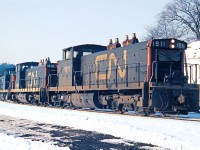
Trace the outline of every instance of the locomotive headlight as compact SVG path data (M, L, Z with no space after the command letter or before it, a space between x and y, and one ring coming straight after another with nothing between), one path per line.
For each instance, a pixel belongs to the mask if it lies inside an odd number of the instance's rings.
M170 44L170 48L175 48L175 45L174 44Z
M175 48L175 39L171 39L170 42L170 48L173 48L171 49Z
M175 42L175 40L173 39L171 39L170 43L174 44Z

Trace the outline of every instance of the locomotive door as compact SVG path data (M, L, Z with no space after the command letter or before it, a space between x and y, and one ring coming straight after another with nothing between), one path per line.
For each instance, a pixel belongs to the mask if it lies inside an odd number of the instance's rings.
M73 60L73 71L74 69L73 74L73 84L74 86L78 86L82 85L82 77L80 69L81 71L81 60L82 52L74 51L73 50L74 55Z
M74 74L74 84L75 86L79 86L82 85L82 75L80 71L75 71Z

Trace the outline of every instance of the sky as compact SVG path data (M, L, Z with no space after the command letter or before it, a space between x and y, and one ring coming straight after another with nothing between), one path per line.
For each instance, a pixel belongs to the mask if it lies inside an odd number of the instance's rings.
M84 44L94 44L107 45L110 39L119 38L120 43L124 40L126 35L132 36L135 32L140 41L146 33L145 27L155 24L156 17L170 0L0 0L0 63L5 62L15 64L31 61L39 61L48 57L54 62L62 59L62 49L72 46Z

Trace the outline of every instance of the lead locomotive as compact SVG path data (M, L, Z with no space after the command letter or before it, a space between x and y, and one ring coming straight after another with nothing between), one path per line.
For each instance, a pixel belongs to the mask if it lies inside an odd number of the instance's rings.
M199 107L199 93L197 84L187 84L187 76L184 76L184 66L185 50L188 46L185 42L175 39L154 39L148 41L132 44L130 40L123 42L124 47L120 47L117 39L114 45L111 41L109 45L109 50L104 46L88 44L71 47L63 49L63 59L55 63L51 63L49 59L44 60L39 63L35 62L30 62L18 64L15 71L5 71L5 75L0 78L1 89L0 94L1 99L11 99L19 102L46 105L55 105L64 107L66 106L76 108L88 108L92 109L99 108L107 108L115 110L130 110L139 111L147 113L158 111L164 113L181 113L186 114L190 111L198 111ZM3 86L6 82L10 86ZM6 76L11 76L6 80Z

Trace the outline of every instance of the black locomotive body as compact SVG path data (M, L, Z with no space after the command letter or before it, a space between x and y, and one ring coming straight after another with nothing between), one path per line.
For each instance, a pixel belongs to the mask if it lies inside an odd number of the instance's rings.
M15 75L15 67L13 67L11 68L5 69L3 76L0 77L0 90L4 91L6 92L1 92L0 95L0 99L5 100L3 99L7 99L7 95L8 96L6 91L12 89L10 88L14 86L13 78Z
M16 72L16 82L15 86L8 91L1 91L1 93L7 92L11 99L23 102L35 103L37 104L67 106L75 108L88 108L92 109L99 108L107 108L115 110L130 110L146 112L146 113L160 111L160 112L177 113L183 113L187 114L190 111L198 111L199 107L199 97L198 86L194 84L188 84L186 75L184 77L184 53L187 46L185 42L174 39L155 39L147 41L116 48L107 50L105 46L95 45L89 44L70 47L63 50L63 59L54 64L48 61L42 65L35 64L35 66L27 68L23 74ZM17 83L21 83L19 87Z
M6 69L5 68L4 75L0 77L0 90L5 90L10 88L11 86L12 79L12 75L15 74L15 67Z
M63 50L63 60L58 61L58 83L60 87L67 86L75 86L75 84L80 84L81 80L81 63L82 65L81 57L85 55L89 55L106 49L106 47L104 46L89 44L85 44L87 45L81 45L67 48Z
M26 62L18 64L16 66L16 73L15 88L18 89L22 89L26 88L26 73L27 69L32 68L38 65L38 63L36 62Z
M54 95L58 100L73 106L74 107L88 107L93 109L97 107L103 108L120 109L120 110L127 109L147 111L176 112L186 113L189 111L198 111L198 89L197 85L191 84L187 84L187 79L184 75L184 51L187 46L185 42L173 39L160 39L158 40L153 40L130 45L109 50L100 51L86 56L80 55L80 57L70 57L70 62L76 61L82 68L76 67L77 63L72 63L71 67L69 62L62 66L66 72L60 76L66 75L68 79L59 83L57 89L51 87L49 91L56 91L60 94ZM67 51L63 51L63 55L66 56L70 49ZM84 52L84 49L80 50ZM68 59L63 61L69 61Z
M15 73L8 76L11 78L10 83L9 81L10 85L8 89L1 92L1 95L7 95L1 98L2 100L11 99L18 102L27 103L31 103L38 104L47 98L45 92L46 94L46 89L49 85L53 86L57 85L57 64L55 63L51 63L49 59L46 59L46 61L41 61L40 63L36 62L27 62L21 63L16 65L15 72ZM51 79L50 77L51 74Z
M51 63L49 59L46 59L46 61L41 61L38 65L38 66L33 67L26 70L26 88L31 89L36 88L40 89L42 88L46 88L48 86L56 86L57 84L57 67L56 63Z

